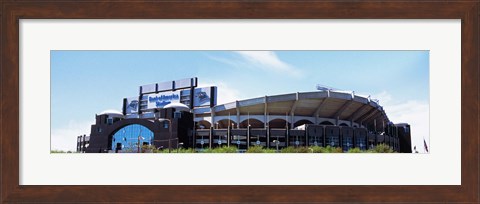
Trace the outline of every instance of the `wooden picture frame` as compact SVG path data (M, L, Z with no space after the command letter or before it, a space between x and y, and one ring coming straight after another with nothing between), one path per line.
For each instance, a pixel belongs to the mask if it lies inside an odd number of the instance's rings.
M479 1L427 1L423 2L409 1L343 1L339 2L251 1L217 1L169 1L161 2L139 1L88 1L80 2L71 0L55 1L6 1L1 2L1 41L2 46L0 82L1 86L1 192L0 201L5 202L182 202L302 202L460 202L476 203L480 202L479 173L479 92ZM19 19L378 19L461 19L462 24L461 31L461 106L461 185L373 186L92 186L24 186L19 183Z

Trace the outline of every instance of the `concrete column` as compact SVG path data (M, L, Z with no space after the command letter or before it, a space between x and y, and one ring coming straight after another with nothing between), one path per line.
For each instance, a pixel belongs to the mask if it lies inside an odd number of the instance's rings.
M267 126L266 131L267 140L266 144L266 148L269 148L270 146L270 128L271 127Z
M190 142L192 143L190 143L193 148L195 148L195 141L196 129L195 114L194 112L193 114L193 126L191 139Z
M286 128L286 136L285 143L286 141L285 147L288 147L289 145L289 130L290 129Z
M228 126L227 133L227 146L230 147L230 139L231 131L232 127L230 126Z
M247 127L247 150L250 146L250 128L252 127L248 126Z
M216 123L215 125L216 122L215 121L215 114L213 106L211 109L210 107L211 111L211 127L215 127Z
M308 147L309 146L309 142L308 137L309 139L307 128L305 128L305 147Z
M294 114L292 111L290 118L290 124L291 122L290 127L292 130L294 127Z
M212 148L212 144L213 132L214 127L212 127L210 128L209 137L209 148Z
M239 104L237 100L236 103L236 111L237 123L236 121L237 125L237 129L239 129L240 121L241 123L240 118L240 113Z
M323 146L326 147L327 146L326 141L325 137L326 139L326 129L324 125L323 132Z
M268 123L268 111L267 100L267 96L265 96L264 99L265 104L264 107L264 128L266 128Z

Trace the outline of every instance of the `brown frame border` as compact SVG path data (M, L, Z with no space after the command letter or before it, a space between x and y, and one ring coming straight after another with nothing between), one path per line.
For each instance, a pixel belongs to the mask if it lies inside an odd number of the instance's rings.
M1 155L1 188L0 201L5 202L177 202L289 202L423 202L459 202L476 203L480 202L479 179L480 159L479 150L479 4L479 0L441 1L377 1L373 0L361 2L355 0L318 2L268 1L164 1L160 2L144 1L119 1L98 0L77 2L72 0L42 0L38 1L28 0L4 0L1 4L1 59L0 79L1 113L0 117L1 133L0 137ZM461 186L23 186L19 185L19 33L18 21L23 18L28 19L52 18L75 19L131 19L155 18L176 19L215 19L219 18L232 19L262 18L267 19L309 19L313 18L332 19L338 18L347 19L357 18L362 19L461 19L462 52L461 65L461 98L461 128Z

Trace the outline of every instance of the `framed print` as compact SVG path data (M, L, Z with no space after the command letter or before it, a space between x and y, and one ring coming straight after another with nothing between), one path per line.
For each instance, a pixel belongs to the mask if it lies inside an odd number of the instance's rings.
M20 144L23 149L20 165L23 170L20 179L20 185L85 185L89 184L114 185L175 185L179 184L198 185L286 185L366 185L399 184L408 185L460 185L460 137L451 137L448 142L428 137L429 125L436 126L443 124L434 117L429 121L429 108L434 116L439 107L450 106L441 113L450 117L448 135L460 135L460 97L440 98L445 90L460 90L460 21L405 20L401 22L358 20L294 20L286 21L232 20L104 20L100 22L91 20L78 21L70 26L59 20L24 19L20 23L20 30L26 31L20 40L21 44L36 45L21 49L21 98L35 97L35 103L21 105L21 125L27 127L20 138ZM208 107L192 107L194 115L181 110L181 119L187 118L184 128L196 133L179 137L181 129L167 128L179 121L161 112L167 109L158 107L170 101L186 105L189 99L187 90L195 85L199 88L210 87L209 94L216 105ZM241 154L215 155L201 154L163 155L95 154L100 153L132 153L148 151L175 154L183 142L181 152L202 153L223 151L244 153L259 152L348 152L357 150L368 154L341 155ZM129 179L122 172L136 171L136 160L141 160L171 177L153 177L148 174L140 174ZM230 40L222 37L250 30L255 26L255 45L245 46L246 42ZM62 36L75 36L91 27L96 27L96 39L72 42ZM89 166L104 169L122 169L122 171L101 171L73 183L71 174L81 174ZM423 154L395 154L391 155L369 154L383 143L401 153L416 151ZM129 107L133 101L143 101L145 107L135 106L124 114L115 107L127 94ZM376 172L381 164L403 172L400 176L390 176L388 171L377 172L375 177L354 176ZM45 125L39 125L31 115L51 115L51 137ZM49 154L44 148L51 144L51 150L73 151L78 134L79 152L88 154ZM129 42L128 30L150 30L143 38ZM302 40L274 44L294 34L285 34L289 29L302 34ZM358 41L354 38L337 41L332 35L338 32L343 33L357 33ZM245 177L245 167L250 165L270 175L252 173ZM396 42L377 38L368 32L386 33ZM303 173L286 174L278 169L296 172L287 166L302 166ZM354 92L318 85L319 81L337 87L353 87ZM351 165L365 165L354 174L348 174ZM441 178L428 172L442 168L446 172ZM217 171L218 165L201 165L210 163L234 167L224 171ZM202 166L189 175L189 166L195 162ZM197 26L206 30L192 37L184 33L194 33ZM449 83L434 84L445 76L451 76ZM125 39L121 51L114 47L120 39ZM182 41L171 41L178 35L177 30L182 30ZM152 119L165 121L163 125L149 124ZM143 83L133 97L130 90ZM192 120L192 116L199 127L190 129ZM45 172L55 172L55 177L44 177ZM182 89L172 91L170 87L182 85ZM167 164L177 167L163 169L161 164ZM375 135L374 128L387 130ZM437 135L440 128L432 128L432 134ZM437 150L448 148L458 149L450 152ZM148 50L148 47L160 47L164 50ZM176 77L195 77L172 81ZM262 50L274 45L277 50ZM415 30L416 37L404 37L413 35L409 30ZM253 50L241 51L241 45ZM410 135L400 134L409 128ZM349 50L332 50L339 46ZM51 79L38 82L37 77ZM320 168L329 164L337 168ZM438 33L434 39L428 32ZM383 120L383 111L390 121ZM215 177L198 175L208 175L215 171ZM193 51L191 46L204 48ZM345 175L340 177L316 175ZM50 110L36 108L50 106ZM36 42L52 42L43 45ZM61 150L62 145L71 147ZM58 125L67 122L67 127ZM42 162L31 163L31 159ZM367 48L376 50L358 50Z
M479 1L426 2L369 1L363 2L300 2L278 1L253 2L231 1L226 2L204 1L197 2L77 1L9 1L2 2L1 131L1 202L316 202L479 202L479 112L478 106L479 78ZM334 86L357 86L373 83L381 100L353 91L347 91L319 84L330 79L322 75L331 75L346 82ZM417 99L395 106L387 106L389 100L401 101L384 91L395 89L400 94ZM117 96L120 111L106 110L100 100ZM92 154L56 154L63 144L73 147L73 151ZM192 153L215 151L223 147L242 154L202 154ZM82 125L84 133L58 128L59 124ZM409 153L405 154L371 154L383 145L387 145L387 151ZM113 154L133 152L163 152L172 154ZM301 83L315 85L315 91L305 91ZM77 121L81 116L80 112L88 112L85 124ZM72 139L62 143L60 134L71 135ZM295 154L328 151L342 154ZM269 154L248 154L256 148ZM276 154L290 149L294 154ZM336 59L343 66L331 65ZM409 123L390 123L404 119ZM183 131L192 138L182 138ZM361 79L356 83L352 73ZM188 154L175 154L188 149ZM335 138L337 128L341 137Z

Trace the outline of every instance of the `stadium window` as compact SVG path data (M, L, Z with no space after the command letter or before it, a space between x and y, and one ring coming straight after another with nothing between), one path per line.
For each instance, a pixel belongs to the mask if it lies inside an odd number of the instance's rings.
M350 137L343 137L342 144L343 149L346 150L350 149L353 145L353 139Z
M181 112L174 112L174 118L180 119L181 117Z
M113 123L113 118L108 118L107 120L107 124L110 125L114 124Z

